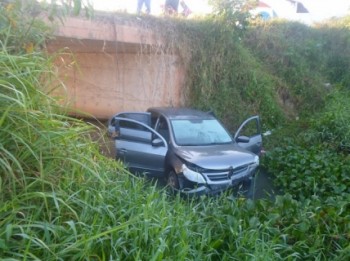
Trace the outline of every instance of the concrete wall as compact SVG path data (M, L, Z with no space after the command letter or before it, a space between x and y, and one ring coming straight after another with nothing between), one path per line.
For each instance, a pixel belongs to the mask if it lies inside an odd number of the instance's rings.
M48 51L52 53L66 47L66 54L62 54L57 58L56 63L60 77L66 86L66 92L56 92L64 97L65 102L69 104L72 114L86 113L96 118L105 119L120 111L143 111L152 106L179 106L183 104L182 90L184 82L184 73L179 57L173 53L165 53L162 49L162 45L152 32L145 31L141 28L116 24L110 20L96 21L91 21L80 18L70 18L65 22L65 26L59 27L56 32L57 38L48 43Z

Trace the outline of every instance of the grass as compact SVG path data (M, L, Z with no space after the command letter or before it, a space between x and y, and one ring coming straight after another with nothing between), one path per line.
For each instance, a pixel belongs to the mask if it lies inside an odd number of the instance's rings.
M350 256L349 193L330 193L325 198L312 192L303 198L296 197L292 188L284 196L277 196L274 201L264 200L254 201L240 197L233 198L228 193L217 197L204 197L192 199L183 199L177 196L171 196L163 189L129 173L118 163L101 155L97 144L91 141L91 133L102 131L85 122L66 116L63 109L48 95L52 82L56 82L50 59L41 52L31 52L11 45L20 39L9 39L18 36L7 26L9 33L0 51L0 256L2 260L296 260L347 260ZM219 59L208 67L208 56L198 60L201 64L194 67L199 72L188 82L199 83L203 90L218 92L219 97L230 97L239 90L229 86L235 82L252 84L240 91L246 96L255 91L272 103L275 98L270 85L275 78L265 75L263 69L241 45L235 46L232 38L233 55L227 63L222 60L227 54L222 46L213 53ZM325 111L333 111L339 119L347 119L341 108L334 101ZM244 75L238 64L254 65L252 72ZM288 162L302 156L300 150L286 155ZM200 97L200 102L209 101L216 96L204 92L204 97ZM224 70L226 66L230 69L239 68L232 75ZM219 81L215 89L209 88L213 79ZM7 15L8 10L1 7L2 20ZM217 78L215 65L225 78ZM308 169L308 164L301 166L294 164L294 168ZM209 49L214 51L212 40L208 40ZM202 48L195 55L205 54L206 49ZM319 164L327 164L326 154ZM245 57L240 64L233 58ZM214 34L228 41L227 35ZM267 108L253 103L252 108ZM209 25L213 34L217 25ZM40 23L32 23L41 31ZM200 81L206 74L208 82ZM339 139L327 139L333 144ZM226 100L223 104L236 105ZM222 104L218 101L215 105L219 108ZM255 82L254 76L261 75ZM1 30L2 36L8 31ZM338 155L332 150L330 155ZM315 141L320 138L314 134ZM233 80L227 81L231 75ZM302 176L299 180L307 180Z

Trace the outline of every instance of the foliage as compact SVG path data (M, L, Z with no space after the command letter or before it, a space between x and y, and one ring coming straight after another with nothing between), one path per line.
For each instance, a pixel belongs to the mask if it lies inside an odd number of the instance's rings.
M349 39L350 41L350 31L345 22L347 18L345 18L336 23L328 22L330 23L321 24L316 27L311 27L297 23L292 23L278 20L269 22L262 22L254 24L247 32L244 39L245 44L251 49L257 59L264 64L269 73L279 78L279 85L278 89L282 100L284 104L291 104L293 110L302 115L305 111L313 113L317 111L324 106L325 102L324 98L329 91L331 86L339 84L345 87L350 86L350 74L348 69L350 58Z
M62 113L62 108L48 95L55 80L51 58L44 55L38 47L29 52L18 45L22 30L13 27L9 21L9 11L5 8L0 9L4 25L1 29L2 44L0 55L0 257L6 260L205 260L260 260L301 259L346 260L350 258L349 244L350 236L350 215L348 187L340 187L340 181L348 185L348 156L335 154L331 146L306 148L293 143L290 147L275 152L271 166L275 166L277 172L284 168L283 159L296 171L291 176L299 186L304 186L305 191L289 189L290 194L276 197L275 201L260 200L255 201L223 195L211 198L184 199L169 196L166 191L126 172L120 164L99 154L97 145L90 140L91 126L79 120L70 118ZM192 26L183 36L188 36L187 42L194 44L197 39L190 36L205 36L205 27L213 37L204 38L192 55L200 64L191 63L189 87L199 85L190 96L197 106L206 107L210 101L223 117L240 116L243 108L248 113L261 111L271 125L280 122L271 116L283 118L275 102L274 85L277 80L266 72L244 47L237 36L225 27L220 30L218 24L204 21ZM46 28L40 23L33 23L29 31L31 35L27 37L35 46L42 41ZM337 120L348 117L334 100L324 113L333 111ZM305 186L312 182L312 175L319 175L318 169L325 172L321 176L325 182L312 189ZM313 164L315 167L305 185L295 178ZM337 136L344 132L327 128L327 132L336 133L321 139L332 144L342 138ZM214 45L227 41L229 49ZM226 105L236 109L228 112ZM27 25L15 22L22 27L28 29ZM194 31L195 25L204 30ZM195 93L202 95L195 101ZM305 200L295 199L296 194ZM305 158L305 166L299 164ZM182 54L189 50L183 47ZM318 140L317 131L313 139ZM335 172L331 177L327 172Z
M247 29L246 25L247 19L247 7L250 1L215 1L217 12L213 15L190 20L175 18L166 18L156 19L152 17L142 17L142 22L132 21L141 27L159 32L157 36L164 45L152 47L154 53L167 54L176 50L180 57L180 62L186 72L185 83L183 87L184 105L214 112L233 131L249 116L258 114L262 117L265 129L274 127L284 122L288 114L284 108L280 106L279 87L280 79L270 74L245 45L243 40ZM231 11L227 11L226 3L230 6ZM242 14L244 19L240 20Z
M248 19L250 16L249 11L252 7L258 3L254 0L210 0L210 2L213 7L213 13L216 19L222 20L227 26L238 29L242 29L248 25Z
M170 52L174 49L177 49L181 58L181 63L186 71L184 93L186 105L204 110L211 110L233 130L237 128L239 124L250 115L260 114L267 129L284 121L285 115L278 103L279 98L276 92L276 78L266 73L265 69L261 66L246 48L242 45L241 30L226 24L222 19L212 18L197 20L165 20L160 24L148 19L143 19L143 26L157 29L167 44L161 52Z
M41 10L46 12L47 16L50 21L53 21L57 19L61 20L63 22L64 18L68 15L72 15L77 16L84 12L86 17L92 17L94 13L93 10L92 1L90 0L44 0L40 2L40 6Z
M340 20L332 21L312 27L308 27L297 23L289 23L284 21L262 22L258 23L248 31L243 41L252 49L256 57L265 63L268 71L280 78L281 85L279 89L283 103L293 103L293 108L301 118L297 121L291 121L283 128L276 131L273 141L267 143L271 150L264 160L264 164L276 177L276 183L285 191L290 193L297 199L309 198L316 196L323 200L332 196L346 197L348 195L349 177L349 125L349 77L348 66L350 51L347 44L350 37L347 21L348 17ZM282 139L288 136L288 140Z
M302 231L303 235L307 234L318 235L314 237L316 244L324 245L325 240L332 240L334 246L338 246L338 239L348 240L349 235L345 233L341 235L336 232L341 224L347 224L342 229L348 230L348 222L344 221L349 218L350 214L349 203L350 191L350 157L348 147L349 122L348 118L349 92L346 88L333 89L325 101L326 106L316 114L287 126L284 130L278 130L274 141L275 147L269 151L263 159L263 163L274 176L276 185L299 202L310 206L320 204L320 208L316 211L311 211L310 216L306 217L297 225ZM325 226L317 227L317 232L312 229L316 221L321 219ZM341 256L335 258L339 259L348 258L349 253L344 252ZM305 241L305 237L299 234L298 244ZM330 257L317 255L322 259L329 259ZM291 137L288 139L280 139L287 136ZM340 209L338 202L343 202ZM337 219L339 213L341 218ZM289 214L294 217L294 213Z
M269 73L279 78L279 84L278 89L282 101L285 105L290 104L292 110L296 110L297 114L303 111L315 111L318 107L323 105L323 97L327 90L321 88L324 82L329 82L322 76L322 55L319 40L313 28L297 23L276 21L269 23L262 22L249 30L244 41L252 50L254 54L265 66Z
M326 100L326 105L322 113L313 119L311 125L312 123L313 134L309 135L314 139L316 138L318 141L329 144L333 149L342 151L346 152L350 152L350 124L349 126L350 118L350 91L343 88L339 88L332 91Z
M6 47L6 51L10 53L31 53L39 50L44 45L46 40L50 34L50 29L42 20L39 16L41 11L40 6L34 1L24 1L17 0L13 1L5 2L0 3L0 39L1 49Z
M344 27L330 29L326 26L310 27L302 24L279 21L265 22L261 21L244 28L233 26L229 23L229 19L225 14L218 12L216 16L194 21L182 20L163 21L161 26L153 24L152 28L160 27L159 31L171 48L177 48L187 72L186 83L187 90L186 99L188 105L205 110L213 110L233 131L248 115L259 114L262 118L266 128L275 128L288 120L300 117L304 114L315 113L326 104L325 97L335 85L349 86L348 81L350 74L346 69L350 60L348 46L349 30ZM345 50L341 55L338 50Z
M283 139L275 140L274 149L268 153L264 163L268 168L276 177L276 183L286 191L298 198L309 198L315 195L323 199L336 195L344 197L349 195L350 176L349 151L349 136L350 132L349 117L350 92L346 89L342 88L332 90L325 100L326 106L311 118L295 123L293 128L289 127L289 131L278 136L285 137L291 133L295 133L287 140Z
M350 175L350 159L348 155L340 155L333 151L323 146L311 146L307 148L285 141L283 147L279 147L268 153L265 160L268 161L268 165L270 173L275 173L276 178L275 181L278 186L282 187L284 191L293 195L298 199L310 198L316 196L322 199L326 199L332 196L345 196L350 194Z
M350 83L350 74L348 69L350 65L350 28L349 23L350 15L349 17L342 19L337 22L331 22L327 24L320 28L320 36L323 40L321 53L327 54L325 57L325 64L323 72L327 77L330 83L335 84L339 84L349 89Z

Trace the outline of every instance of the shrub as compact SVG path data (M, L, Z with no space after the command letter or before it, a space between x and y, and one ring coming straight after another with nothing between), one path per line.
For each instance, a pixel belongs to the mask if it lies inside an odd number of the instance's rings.
M275 182L285 192L289 193L298 199L311 198L313 195L323 199L333 196L344 196L349 194L350 180L350 167L348 155L340 155L333 151L323 146L312 146L307 148L285 141L286 146L277 148L267 154L266 161L270 172L276 176Z

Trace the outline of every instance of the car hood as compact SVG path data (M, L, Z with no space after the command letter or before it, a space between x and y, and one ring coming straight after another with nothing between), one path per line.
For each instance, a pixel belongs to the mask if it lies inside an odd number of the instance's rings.
M256 158L255 154L241 148L236 145L230 144L224 144L226 145L202 146L189 146L178 148L175 152L177 156L178 156L187 162L194 164L202 168L209 169L226 169L231 167L234 168L244 165L254 163Z

